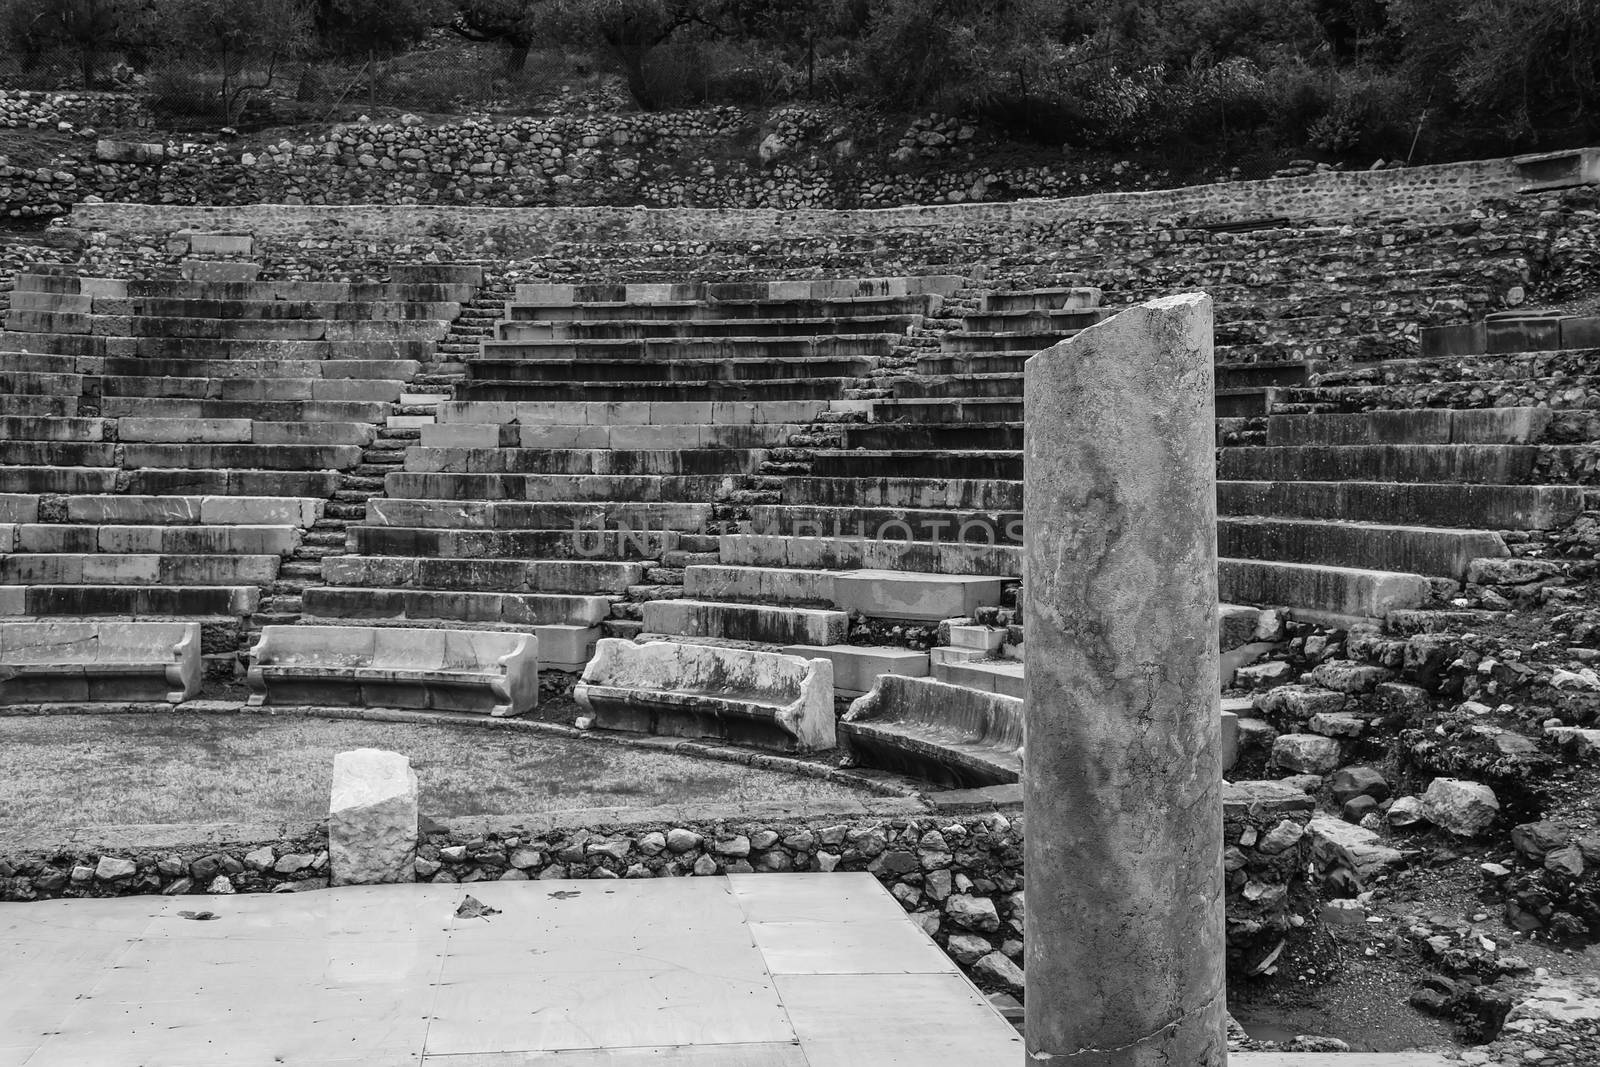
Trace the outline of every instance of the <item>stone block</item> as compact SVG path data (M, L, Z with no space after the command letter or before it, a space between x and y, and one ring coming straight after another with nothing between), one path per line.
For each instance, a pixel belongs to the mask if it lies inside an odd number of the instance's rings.
M881 675L892 674L908 677L926 677L930 668L929 654L908 649L871 646L836 645L824 646L788 645L781 649L784 654L813 658L825 658L832 662L835 696L857 697L872 689Z
M258 279L262 265L255 263L220 261L212 261L197 259L184 259L180 265L180 274L186 280L208 283L229 283L252 282Z
M197 255L250 256L254 249L254 239L248 235L212 233L190 233L188 240L188 251Z
M992 576L916 573L888 570L861 570L841 573L834 578L833 600L841 610L878 618L934 621L971 615L978 607L998 605L1004 579Z
M375 749L365 748L340 753L335 756L329 814L329 844L331 883L337 885L413 882L418 834L418 782L407 756Z
M1433 780L1421 798L1422 814L1436 826L1452 834L1463 837L1475 837L1487 830L1494 822L1499 813L1500 805L1494 792L1489 786L1476 782L1440 777Z

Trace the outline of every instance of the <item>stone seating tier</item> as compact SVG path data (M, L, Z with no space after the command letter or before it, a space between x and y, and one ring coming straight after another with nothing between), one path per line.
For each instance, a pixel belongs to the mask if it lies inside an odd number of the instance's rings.
M134 622L120 619L99 621L0 622L0 705L94 701L160 701L178 703L198 695L201 682L201 627L196 623Z
M219 281L199 263L181 280L123 281L35 271L19 275L0 349L0 492L11 494L0 518L22 524L0 535L0 613L15 617L170 617L201 623L208 669L231 678L234 654L252 626L298 614L300 590L327 549L328 531L307 532L347 488L389 468L369 465L368 454L407 399L408 386L477 289L479 270L430 265L419 271L396 270L393 284ZM232 511L215 497L241 497Z
M247 681L252 691L250 704L343 704L489 713L499 718L529 711L538 701L537 639L533 635L457 630L304 625L263 627L261 640L251 651Z
M610 638L602 640L573 692L574 699L591 715L593 727L684 737L711 737L783 751L830 750L836 741L831 661L760 651L669 642L637 643Z

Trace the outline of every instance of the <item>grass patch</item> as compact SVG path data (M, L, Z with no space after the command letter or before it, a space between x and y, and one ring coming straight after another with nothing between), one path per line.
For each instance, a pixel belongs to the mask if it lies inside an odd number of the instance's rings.
M348 748L375 747L407 754L418 774L424 812L441 817L602 807L692 803L800 802L858 795L845 787L805 777L634 748L461 727L251 716L214 716L177 712L161 715L95 715L0 717L0 840L78 827L145 823L268 822L321 818L326 813L333 755Z

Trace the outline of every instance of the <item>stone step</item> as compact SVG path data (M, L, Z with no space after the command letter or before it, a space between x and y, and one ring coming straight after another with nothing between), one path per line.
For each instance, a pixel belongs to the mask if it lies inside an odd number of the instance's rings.
M753 472L768 460L770 453L757 449L699 449L622 451L593 448L442 448L418 447L407 450L404 470L415 473L441 473L499 475L735 475Z
M360 341L394 339L440 340L447 332L447 322L436 319L360 319L160 317L137 314L110 315L14 310L6 315L7 332L50 334L87 334L100 337L266 341Z
M598 283L578 285L557 283L528 283L515 286L514 303L548 306L593 304L599 302L640 302L655 306L685 301L710 302L713 307L748 301L854 301L917 296L949 296L959 291L965 283L963 278L947 275L926 275L909 277L839 278L807 279L768 279L726 282L672 282Z
M670 531L698 532L709 528L714 514L712 504L700 502L644 502L621 499L614 501L528 503L524 502L380 497L367 501L365 520L368 526L474 530L549 530L562 532L608 530L623 532Z
M379 526L356 526L349 529L351 551L361 555L429 558L438 560L549 559L656 561L680 544L680 535L671 530L647 529L626 532L570 529L434 529Z
M1553 417L1549 408L1524 407L1456 410L1444 408L1407 409L1339 414L1272 415L1268 420L1266 444L1276 446L1346 446L1365 445L1530 444L1541 440Z
M1271 607L1281 605L1350 618L1382 618L1390 611L1424 606L1431 598L1431 586L1422 575L1369 569L1273 561L1220 558L1218 564L1219 598L1232 603Z
M481 358L486 361L524 361L533 362L565 360L667 363L688 360L732 360L803 359L866 360L891 356L896 339L893 334L842 334L819 337L788 337L736 336L631 340L589 339L486 341L481 344Z
M279 555L218 555L107 553L40 553L16 552L0 557L0 585L96 585L208 586L269 583L276 578L280 563Z
M275 359L319 361L333 359L358 360L410 360L426 362L432 358L435 341L416 338L398 338L355 340L291 340L173 337L117 337L48 333L18 333L8 331L0 340L0 346L75 356L186 359Z
M587 301L563 304L514 300L504 307L505 318L511 321L576 322L621 322L642 321L705 322L774 319L848 320L925 315L937 308L938 298L927 295L887 297L865 297L830 299L722 300L712 303L696 300L636 302L620 301Z
M1024 665L1019 662L988 660L934 662L930 675L938 681L971 689L1016 698L1025 698Z
M149 496L129 495L83 495L65 497L66 522L75 524L177 526L200 525L287 525L303 529L319 522L324 506L323 500L314 498L176 495Z
M128 469L153 468L175 468L209 470L245 470L298 472L349 469L362 462L362 447L354 445L255 444L219 443L184 444L131 442L120 445L120 465Z
M581 424L543 424L523 425L451 422L422 427L420 438L423 448L610 449L628 451L718 449L754 449L786 446L791 437L806 430L806 425L789 423L756 423L741 425L683 424L627 424L614 426Z
M988 291L981 298L982 314L990 314L1092 308L1100 306L1101 290L1089 287L1046 287L1042 288Z
M64 355L30 351L0 351L0 364L6 371L65 374L96 375L101 373L105 362L103 357Z
M1224 481L1218 483L1218 512L1234 516L1269 516L1293 519L1345 519L1350 521L1497 530L1510 529L1548 530L1574 521L1583 511L1584 490L1569 486L1471 485L1443 483L1350 481Z
M0 370L0 394L56 396L80 396L84 390L85 375L75 373L55 373L40 371Z
M107 398L126 397L252 402L295 401L350 402L398 402L405 383L398 380L259 378L245 379L181 378L153 378L122 376L107 376L101 379L103 395Z
M660 424L714 424L720 426L775 423L786 424L808 424L830 409L829 400L799 400L756 402L741 401L583 402L524 401L520 402L488 402L448 401L438 407L438 423L549 425L585 425L611 427ZM864 403L838 402L833 406L842 410L867 407Z
M1275 390L1271 388L1233 388L1217 390L1214 395L1214 415L1219 418L1230 418L1258 416L1267 414L1274 405Z
M949 451L933 453L920 451L858 450L818 450L812 454L811 475L821 478L870 478L889 470L904 478L930 478L1016 480L1022 479L1022 454L1018 451Z
M865 540L850 538L764 536L755 534L723 534L719 539L720 561L727 566L851 571L856 570L909 572L922 575L971 576L1000 580L1021 574L1021 548L1013 545L982 545L894 540Z
M204 420L247 420L257 422L361 422L374 424L384 422L393 410L393 403L380 401L236 400L149 397L104 397L100 404L104 417L125 418Z
M981 334L988 333L1011 334L1025 333L1069 335L1098 322L1105 313L1097 306L1080 307L1030 308L1015 308L1007 310L987 310L967 314L963 319L963 331Z
M78 414L80 397L37 394L18 395L0 392L0 408L10 416L47 418L60 417L73 417Z
M559 402L608 401L645 403L680 402L723 403L731 402L820 401L843 399L847 391L855 386L856 378L818 378L733 381L669 382L637 381L531 383L527 382L478 380L464 382L457 390L458 399L471 402L486 401L518 402L523 401Z
M645 569L638 563L593 560L478 558L473 559L351 555L324 558L321 562L321 578L329 585L389 588L442 589L481 592L526 592L568 594L625 593L628 587L643 582Z
M535 502L582 502L624 500L649 502L664 501L709 501L724 498L741 488L745 479L736 475L591 475L527 474L463 474L401 471L384 476L384 492L394 497L455 500L515 500Z
M182 444L223 443L328 447L333 446L355 446L365 449L373 444L377 435L376 426L365 422L309 421L268 421L262 420L122 417L115 422L116 438L122 442Z
M940 451L981 450L1021 450L1023 446L1023 428L1021 423L937 422L923 423L885 422L848 425L843 431L843 448L850 449L897 451L904 450Z
M459 302L406 300L402 299L320 300L249 299L229 300L187 297L138 296L121 299L103 297L93 298L94 310L109 315L119 314L160 318L175 318L261 320L454 320L464 312Z
M1022 511L1022 482L1014 480L896 477L791 477L784 480L783 503L796 505L957 510Z
M871 400L873 421L880 423L906 422L919 424L938 423L1021 424L1024 415L1021 396L1014 398L917 398Z
M999 605L1006 578L984 575L955 575L888 570L831 571L717 564L689 566L684 573L684 593L691 598L710 601L736 601L774 605L825 606L872 618L930 622L969 615L979 607Z
M1220 391L1256 390L1271 387L1283 387L1304 384L1310 369L1306 363L1297 361L1280 362L1218 363L1215 367L1215 387Z
M888 674L910 677L926 677L930 671L930 661L928 652L895 647L844 645L817 646L794 644L783 646L778 650L785 654L828 659L833 665L834 694L836 698L853 699L872 689L879 677Z
M119 471L114 467L96 468L43 465L25 465L21 466L0 466L0 493L57 494L107 493L116 491Z
M119 491L137 495L172 496L188 496L233 495L251 497L309 497L328 498L341 486L341 476L337 470L312 471L243 469L140 468L126 471L118 481ZM86 490L74 492L103 492L108 490Z
M1326 481L1349 480L1513 485L1530 482L1540 450L1534 446L1473 444L1457 445L1354 445L1332 448L1312 445L1223 448L1218 455L1218 478L1229 480L1272 481Z
M174 359L117 357L104 359L100 373L116 377L245 378L408 381L418 374L421 365L415 360L342 360L332 359L321 361L254 359Z
M810 316L706 319L632 318L569 320L539 320L512 318L495 323L493 328L497 340L601 340L685 339L715 337L817 337L841 334L902 334L922 321L922 315L895 315L869 315L839 318Z
M1012 353L1028 356L1051 347L1079 332L1078 327L1061 330L1050 329L1006 333L994 332L977 332L969 325L965 331L944 334L940 339L940 350L949 354ZM1083 312L1086 317L1081 326L1092 325L1099 315L1099 311Z
M262 594L257 586L197 586L109 585L74 584L0 587L0 615L25 616L181 616L229 616L237 618L253 614Z
M843 611L708 602L691 599L652 600L643 605L643 627L646 632L657 632L692 637L727 638L776 644L815 645L836 645L846 643L850 618Z
M300 543L299 531L293 525L158 525L27 523L14 526L8 538L6 528L0 525L0 552L45 553L121 553L221 555L225 554L286 556L294 552Z
M752 505L747 533L766 536L820 537L941 542L962 545L1022 544L1022 511L962 511L925 508L877 508L842 506L836 507L801 505Z
M604 597L549 594L416 589L380 589L365 587L316 586L307 588L302 595L305 620L341 619L366 623L387 620L395 625L403 621L429 620L498 625L561 625L594 628L610 615L610 601Z
M861 377L873 369L870 361L858 358L794 357L781 356L750 358L687 358L662 361L567 359L518 360L497 358L488 353L467 361L468 374L473 381L537 383L576 382L582 383L631 382L686 383L709 382L758 382L796 379Z
M1023 377L1020 372L1010 373L959 373L915 378L907 377L894 380L891 386L892 395L898 399L981 398L1015 398L1019 403L1023 395Z
M1224 516L1218 522L1218 550L1224 557L1369 568L1439 576L1461 581L1472 559L1509 556L1509 551L1500 535L1491 531L1329 521Z
M20 466L105 467L117 466L117 445L111 442L90 442L35 440L8 440L0 437L0 464Z
M164 298L227 301L291 301L314 300L341 301L470 301L476 294L476 285L425 283L303 281L293 280L230 282L183 280L169 278L123 280L21 272L16 277L17 292L54 292L87 295L95 299Z

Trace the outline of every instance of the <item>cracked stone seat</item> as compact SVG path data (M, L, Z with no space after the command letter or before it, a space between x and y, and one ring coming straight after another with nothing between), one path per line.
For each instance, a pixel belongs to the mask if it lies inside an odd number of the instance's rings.
M593 727L683 737L710 737L782 751L814 751L832 748L835 742L832 675L829 661L761 651L670 642L643 643L603 638L572 695L593 716Z
M463 630L380 628L357 626L264 626L260 641L251 649L247 682L251 689L250 704L343 704L366 707L392 707L486 713L496 717L514 716L532 709L538 702L538 641L534 635Z
M201 681L201 626L197 623L166 623L113 620L79 621L54 620L38 622L0 622L0 704L54 703L84 701L162 701L178 703L198 695Z

